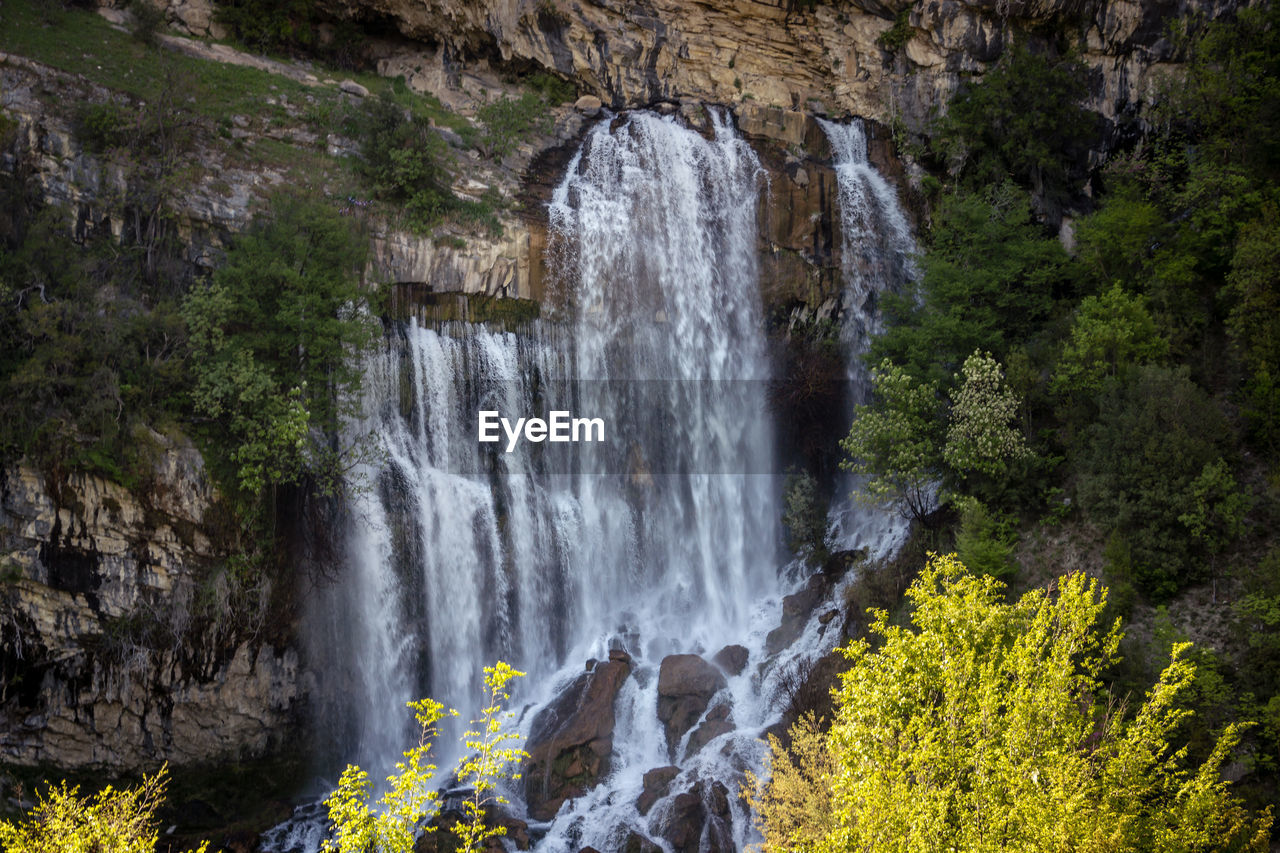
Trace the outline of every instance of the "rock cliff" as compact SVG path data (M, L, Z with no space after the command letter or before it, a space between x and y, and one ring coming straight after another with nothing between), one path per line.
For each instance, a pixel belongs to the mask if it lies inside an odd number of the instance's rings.
M42 472L21 466L0 473L0 759L18 765L53 764L63 768L151 766L161 761L187 763L262 755L295 725L301 691L298 654L279 645L288 627L263 623L266 589L240 591L224 568L217 507L198 452L154 434L157 452L150 481L133 490L83 473Z
M795 110L858 115L889 123L900 119L917 129L965 76L982 70L1017 33L1037 40L1056 32L1079 36L1085 46L1082 58L1097 79L1088 106L1111 121L1150 98L1153 84L1176 53L1166 29L1173 18L1199 14L1212 18L1241 4L1227 0L1170 0L1154 3L1114 0L865 0L808 3L803 0L705 0L697 3L663 0L332 0L328 6L349 17L390 19L409 38L446 46L455 57L485 57L508 62L532 63L564 75L617 108L667 100L760 105Z

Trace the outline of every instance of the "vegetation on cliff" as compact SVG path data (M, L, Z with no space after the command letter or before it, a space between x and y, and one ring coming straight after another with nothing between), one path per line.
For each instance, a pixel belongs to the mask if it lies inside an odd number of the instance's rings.
M1136 620L1126 662L1109 664L1102 676L1118 693L1146 688L1179 638L1171 612L1207 642L1189 655L1197 666L1178 696L1201 723L1188 749L1203 761L1215 756L1221 742L1207 735L1236 725L1238 790L1252 803L1275 801L1280 743L1280 681L1276 656L1280 553L1271 534L1280 515L1277 373L1280 289L1271 246L1280 194L1276 97L1280 81L1280 13L1266 6L1211 25L1187 19L1177 37L1187 59L1185 74L1171 76L1151 110L1151 125L1087 176L1078 157L1096 131L1077 111L1084 83L1070 61L1018 48L958 95L919 153L938 172L920 279L910 291L885 300L888 328L870 347L876 399L861 411L844 447L880 497L893 499L923 526L935 549L955 544L974 565L1022 590L1047 582L1042 549L1051 540L1100 562L1113 613ZM973 379L968 360L983 352L994 358L996 384L967 431L995 465L952 447ZM1089 180L1092 199L1077 192Z

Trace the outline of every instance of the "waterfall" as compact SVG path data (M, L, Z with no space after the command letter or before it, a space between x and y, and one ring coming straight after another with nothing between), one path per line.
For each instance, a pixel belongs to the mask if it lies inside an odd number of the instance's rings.
M869 380L862 358L869 348L871 337L880 329L879 294L900 289L918 274L915 265L916 247L908 221L894 189L869 162L865 126L856 118L845 124L816 119L830 142L838 187L838 203L841 220L842 304L840 333L856 403L866 403L869 396ZM905 537L906 527L902 520L885 513L869 512L855 504L849 497L861 486L856 478L844 475L839 481L831 516L840 548L870 543L873 552L885 553Z
M771 371L759 292L757 211L765 177L757 157L724 114L713 113L707 137L669 117L637 112L602 120L589 131L548 205L552 316L507 332L482 325L401 323L367 365L365 411L358 429L379 434L386 453L353 476L346 579L317 595L308 622L317 665L342 692L333 701L346 756L381 777L408 740L406 701L428 695L465 712L476 709L481 668L500 658L529 673L514 698L526 737L537 711L582 670L583 661L623 647L633 670L618 695L610 776L539 829L542 853L574 853L584 846L616 850L630 830L653 838L675 795L702 779L734 780L764 759L763 731L777 722L789 678L833 643L839 624L812 618L796 641L778 653L766 640L801 572L782 567L773 425L766 394ZM656 710L658 665L667 654L691 651L709 657L729 643L747 647L748 666L727 681L735 727L689 757L677 747L678 778L646 817L635 806L645 771L671 763ZM864 161L838 162L847 269L846 324L874 324L875 265L910 238L891 191ZM543 415L556 407L605 421L609 437L597 447L522 444L512 450L476 441L476 414L484 408L509 417ZM323 817L315 807L304 832L302 819L266 840L265 851L315 850ZM716 825L722 841L742 850L754 833L740 800L731 796L732 820ZM830 125L833 143L860 140L860 133ZM440 767L448 766L450 742L442 733ZM900 226L903 238L880 233Z

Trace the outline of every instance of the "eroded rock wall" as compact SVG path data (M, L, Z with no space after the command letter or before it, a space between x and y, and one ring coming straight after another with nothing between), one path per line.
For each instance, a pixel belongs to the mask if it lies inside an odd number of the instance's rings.
M264 624L265 608L256 617L245 610L246 597L231 595L214 493L196 449L152 434L156 449L150 478L132 490L85 473L42 472L22 465L0 472L0 744L0 763L27 765L47 763L66 768L149 766L164 761L187 763L261 755L295 729L303 690L297 653L287 646L288 626ZM257 589L260 602L269 590Z
M487 56L535 64L568 76L615 107L643 105L663 100L742 103L870 117L886 123L899 119L918 129L965 75L983 70L1012 38L1063 33L1084 43L1082 58L1096 78L1087 105L1110 121L1152 96L1154 83L1175 53L1166 28L1173 18L1200 15L1212 18L1243 4L1230 0L1167 0L1147 4L1129 0L859 0L855 2L797 2L793 0L706 0L696 3L668 0L333 0L327 5L348 17L389 19L409 38L448 46L456 57ZM899 48L885 48L882 38L905 12L907 28Z

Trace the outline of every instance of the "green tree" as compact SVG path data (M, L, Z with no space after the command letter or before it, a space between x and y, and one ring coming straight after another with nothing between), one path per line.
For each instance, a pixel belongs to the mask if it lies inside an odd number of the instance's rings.
M822 749L809 748L783 760L775 741L772 780L752 795L767 851L1139 851L1267 851L1271 813L1248 814L1221 778L1221 768L1239 739L1240 726L1228 726L1204 764L1192 767L1173 737L1191 715L1179 703L1196 678L1184 644L1175 647L1169 664L1141 705L1128 715L1107 693L1101 677L1118 658L1119 629L1098 626L1106 596L1095 581L1078 574L1060 578L1053 591L1035 590L1008 604L996 580L971 574L953 557L934 558L907 593L913 607L910 626L891 626L885 612L876 612L876 642L854 641L843 650L851 664L836 692L836 719ZM826 812L810 817L824 797Z
M1158 597L1170 596L1189 582L1206 579L1208 564L1203 546L1197 543L1180 517L1196 511L1197 501L1194 484L1208 465L1219 465L1230 443L1230 430L1225 418L1204 392L1191 381L1186 370L1147 366L1134 369L1124 380L1110 385L1100 397L1098 420L1085 430L1072 450L1079 502L1086 514L1104 527L1120 531L1131 546L1135 584L1145 593Z
M913 376L946 385L974 350L989 352L1004 363L1014 348L1038 334L1059 300L1075 297L1074 272L1059 241L1045 236L1032 220L1028 195L1007 183L993 187L983 194L967 193L943 196L936 210L920 282L899 295L887 295L884 303L888 329L872 342L870 360L874 364L885 358L906 366Z
M1005 385L1003 369L990 354L976 351L964 361L961 371L962 380L954 395L943 455L946 463L962 475L971 472L996 478L1006 472L1010 461L1027 460L1031 455L1023 435L1014 425L1021 403L1016 394Z
M1070 338L1065 347L1052 382L1053 390L1062 395L1092 397L1100 391L1106 379L1115 377L1121 370L1131 365L1157 363L1168 354L1168 343L1159 333L1142 296L1128 294L1118 283L1105 292L1083 299L1073 322Z
M1260 218L1241 228L1224 294L1230 305L1227 328L1238 351L1248 376L1244 393L1246 411L1254 433L1273 452L1280 447L1280 268L1276 265L1275 247L1280 244L1280 205L1267 205Z
M323 205L282 195L273 202L272 215L238 238L228 252L227 261L207 285L193 289L184 304L198 380L193 395L197 411L220 425L226 456L234 467L238 484L246 495L257 496L269 485L295 483L311 477L323 491L336 490L343 470L368 447L363 444L341 447L335 444L344 417L358 411L362 355L376 343L379 326L368 311L369 295L359 285L368 244L350 222Z
M0 848L10 853L154 853L158 839L156 811L164 801L167 784L167 767L162 767L153 776L144 776L141 786L119 790L110 785L90 796L80 796L78 787L68 787L65 782L50 788L19 822L0 821ZM205 853L209 845L205 841L196 853Z
M970 188L997 185L1010 177L1044 197L1060 199L1070 194L1070 181L1084 170L1078 169L1094 129L1094 117L1080 105L1088 90L1084 66L1076 60L1035 53L1022 43L1013 45L979 81L962 89L949 103L947 113L934 132L947 157L952 171Z
M890 502L909 518L922 521L936 506L936 485L942 474L942 440L939 434L940 415L936 388L931 384L919 384L903 369L885 360L872 373L874 403L856 407L851 431L840 443L847 456L840 467L869 478L858 495L859 499L871 503Z

